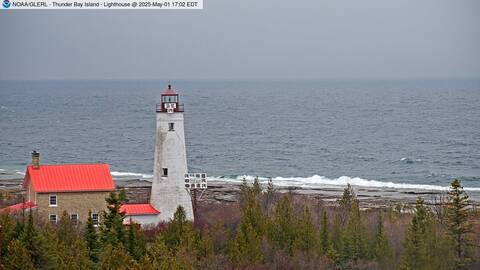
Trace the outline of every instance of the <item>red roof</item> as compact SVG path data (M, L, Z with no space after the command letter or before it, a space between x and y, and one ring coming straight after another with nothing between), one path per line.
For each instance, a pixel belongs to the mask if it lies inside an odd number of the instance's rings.
M177 94L173 88L172 89L171 85L168 85L168 88L164 91L162 95L165 96L173 96L177 95Z
M31 181L34 192L67 192L90 191L110 191L116 189L109 169L109 164L65 164L63 165L41 165L36 169L30 165L28 166L24 182L24 187L28 186L30 181Z
M18 212L24 209L28 209L33 208L37 206L36 204L30 201L27 201L27 202L15 204L2 209L0 211L7 211L11 213Z
M136 215L156 215L160 213L159 211L154 208L151 204L125 204L121 206L120 211L125 213L125 215L131 215L129 216Z

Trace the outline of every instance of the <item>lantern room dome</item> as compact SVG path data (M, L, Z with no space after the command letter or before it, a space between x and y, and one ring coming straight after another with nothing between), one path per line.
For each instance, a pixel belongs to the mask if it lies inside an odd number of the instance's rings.
M170 83L167 88L162 94L164 96L174 96L178 95L175 91L171 86Z

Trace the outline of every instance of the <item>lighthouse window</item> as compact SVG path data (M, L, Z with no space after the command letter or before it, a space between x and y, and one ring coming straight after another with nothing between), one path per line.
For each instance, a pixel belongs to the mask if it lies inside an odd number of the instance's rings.
M168 168L163 168L163 176L168 176Z
M169 131L174 131L174 123L168 123L169 130L168 128Z

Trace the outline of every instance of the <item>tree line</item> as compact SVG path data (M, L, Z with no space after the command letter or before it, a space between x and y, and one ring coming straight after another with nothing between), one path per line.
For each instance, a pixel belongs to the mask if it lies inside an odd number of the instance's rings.
M187 220L184 210L180 205L171 221L152 227L142 228L133 222L124 225L125 216L120 211L120 206L127 201L124 192L112 192L106 200L108 208L101 216L99 228L95 227L91 216L83 226L71 223L69 216L65 212L57 224L38 221L31 210L16 217L3 213L0 217L0 268L7 269L402 269L474 269L479 267L479 257L478 234L473 227L478 220L478 215L458 180L452 182L445 201L436 209L431 208L419 197L414 208L408 213L388 209L376 210L362 210L353 188L349 184L334 207L315 208L309 203L295 201L293 195L276 193L271 180L264 191L256 179L251 186L244 180L241 189L239 203L239 219L232 224L225 224L222 219L203 224L194 224Z

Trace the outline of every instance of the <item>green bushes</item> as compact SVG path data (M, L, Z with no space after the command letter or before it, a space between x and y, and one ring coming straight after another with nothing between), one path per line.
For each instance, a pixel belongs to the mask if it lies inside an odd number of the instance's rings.
M257 269L474 269L479 250L472 220L480 217L472 215L469 199L457 179L453 182L446 201L442 206L441 215L434 211L420 198L410 213L382 209L362 211L353 188L348 185L336 206L324 207L321 201L313 202L303 196L276 193L271 182L264 193L257 180L250 187L245 181L241 188L239 208L231 208L240 212L235 221L224 226L226 218L221 216L207 222L199 222L195 225L186 219L184 209L179 207L171 221L146 231L137 224L123 225L123 215L118 209L125 200L123 193L112 193L107 200L109 206L103 217L99 228L94 227L90 218L84 226L72 225L66 212L56 225L38 223L31 212L16 219L6 214L0 215L0 269L230 269L234 268Z

